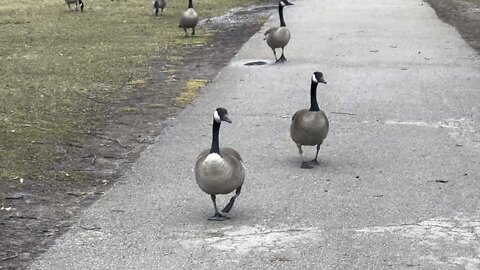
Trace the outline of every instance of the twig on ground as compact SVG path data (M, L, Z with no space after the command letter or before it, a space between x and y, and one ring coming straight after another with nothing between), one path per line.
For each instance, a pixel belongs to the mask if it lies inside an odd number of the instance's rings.
M101 230L102 228L98 226L89 227L81 226L82 229L87 230Z
M333 114L337 114L348 115L352 115L352 116L357 114L345 112L330 112Z
M22 195L12 195L14 196L9 196L5 197L5 199L10 200L17 200L26 198Z
M16 254L0 259L0 261L5 261L16 258L18 257L18 253L14 253Z
M28 219L37 220L38 218L39 217L23 216L14 216L10 215L12 216L7 216L8 219Z

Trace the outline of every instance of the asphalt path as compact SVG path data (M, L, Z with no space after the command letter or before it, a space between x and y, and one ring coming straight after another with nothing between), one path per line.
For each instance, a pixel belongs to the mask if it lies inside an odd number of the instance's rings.
M454 28L440 21L429 6L418 0L387 1L383 0L299 0L285 9L285 20L293 36L285 52L288 62L284 64L271 64L273 55L263 40L263 33L268 27L278 25L278 16L272 16L262 30L251 38L234 58L178 117L170 120L155 144L148 148L131 170L108 192L85 212L75 226L32 265L31 269L402 269L480 269L480 112L480 57L467 45ZM236 148L243 157L247 170L245 185L227 221L214 223L205 219L214 212L209 196L198 188L193 175L193 169L198 153L210 146L212 114L216 107L226 107L234 123L223 123L220 132L220 145ZM313 71L322 71L328 84L318 87L318 103L330 119L330 132L320 152L321 164L310 170L300 169L300 157L289 135L290 118L295 111L309 106L310 77ZM246 62L266 60L269 64L261 66L244 66ZM308 147L305 156L313 158L316 148ZM230 196L219 198L222 207Z

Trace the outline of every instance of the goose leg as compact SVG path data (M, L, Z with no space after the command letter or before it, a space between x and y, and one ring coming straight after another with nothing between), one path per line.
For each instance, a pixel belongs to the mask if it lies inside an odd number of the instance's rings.
M195 27L193 27L192 30L192 36L195 35Z
M221 214L218 210L216 203L216 197L215 195L211 195L211 198L213 202L215 211L215 215L211 217L208 218L208 220L217 221L222 221L228 219L230 219L224 215Z
M272 50L274 54L276 61L277 64L279 61L277 57L275 49L272 48Z
M224 213L229 213L229 212L233 206L234 203L236 198L240 195L241 190L242 186L240 186L240 187L236 189L236 191L235 195L231 198L229 202L222 211Z
M317 148L316 155L314 159L309 162L311 163L319 165L317 164L319 164L317 159L318 157L319 152L321 144L318 144L316 148Z
M287 60L284 55L284 49L282 46L282 53L280 59L277 61L282 63L287 61Z
M183 28L185 32L185 35L188 36L188 34L186 28Z
M297 144L298 150L299 148L299 153L301 157L302 161L301 168L305 169L309 169L314 167L308 162L304 160L302 146L299 144Z

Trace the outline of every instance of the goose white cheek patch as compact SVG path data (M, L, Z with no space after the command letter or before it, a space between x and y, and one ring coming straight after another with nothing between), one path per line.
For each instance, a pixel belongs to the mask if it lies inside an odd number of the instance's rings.
M214 114L214 118L216 122L220 123L221 121L221 119L217 111L215 111Z
M316 83L318 83L318 80L317 80L315 75L316 74L312 75L312 81Z

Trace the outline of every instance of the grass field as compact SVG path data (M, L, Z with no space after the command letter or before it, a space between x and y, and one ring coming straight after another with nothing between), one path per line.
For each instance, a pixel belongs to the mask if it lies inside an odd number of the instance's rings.
M0 180L24 177L39 179L55 178L57 173L52 165L61 161L68 154L61 146L67 144L75 144L83 135L96 127L104 118L101 108L106 104L127 98L136 90L135 85L150 82L148 66L153 59L176 61L182 57L175 49L197 43L205 43L211 35L199 29L196 38L185 38L182 30L178 28L178 19L181 12L186 9L189 1L169 0L163 16L154 18L150 0L111 1L107 0L85 0L85 13L70 11L63 0L0 0L0 96ZM202 18L217 16L236 6L252 5L257 0L199 0L194 2L195 8Z

